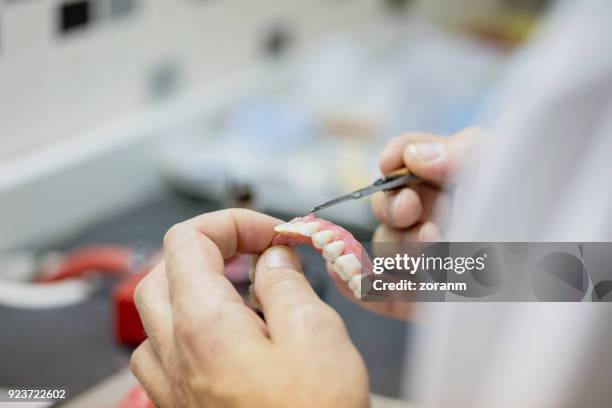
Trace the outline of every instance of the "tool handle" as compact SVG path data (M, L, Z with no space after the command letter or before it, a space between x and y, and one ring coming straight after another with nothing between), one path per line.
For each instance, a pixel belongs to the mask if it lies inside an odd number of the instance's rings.
M391 178L402 176L410 174L410 170L406 167L402 167L402 168L397 169L390 172L386 174L384 174L384 178L386 179Z
M383 190L386 191L394 189L405 186L409 186L413 184L418 183L423 180L413 174L406 167L402 167L404 168L397 169L387 174L382 178L378 180L373 184L376 186L383 186Z

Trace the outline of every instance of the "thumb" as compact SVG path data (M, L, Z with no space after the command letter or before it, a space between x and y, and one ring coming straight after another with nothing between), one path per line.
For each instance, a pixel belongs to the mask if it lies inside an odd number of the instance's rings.
M476 145L483 137L484 132L480 129L475 127L465 129L448 138L436 137L432 136L430 140L424 139L407 144L404 149L403 154L404 163L412 173L426 180L440 185L446 182L451 182L455 180L458 174L467 162L471 153Z
M299 258L295 251L285 246L279 245L268 248L260 257L255 268L254 284L254 290L263 312L272 339L289 339L300 336L303 331L304 322L302 318L307 314L309 319L317 321L319 315L323 315L327 307L318 297L303 274Z

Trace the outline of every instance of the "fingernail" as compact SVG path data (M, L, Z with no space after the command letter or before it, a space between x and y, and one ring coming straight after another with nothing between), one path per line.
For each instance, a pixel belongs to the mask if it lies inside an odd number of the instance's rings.
M431 142L429 143L414 143L409 145L408 149L411 155L412 155L421 161L431 161L436 159L440 157L444 154L444 145L439 142Z
M288 268L297 270L301 270L301 265L299 260L295 252L288 247L279 245L268 248L262 256L265 266L271 268Z

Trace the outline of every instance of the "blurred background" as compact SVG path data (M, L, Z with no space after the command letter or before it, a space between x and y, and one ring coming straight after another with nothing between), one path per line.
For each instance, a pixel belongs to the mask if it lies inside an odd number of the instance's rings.
M447 135L482 121L506 69L553 2L541 0L311 0L307 1L247 0L0 0L0 351L0 389L49 386L68 389L70 397L83 396L125 369L131 348L143 334L131 331L130 291L160 245L164 231L174 223L203 212L241 205L284 218L304 214L309 208L336 195L363 186L378 176L378 155L388 138L411 129ZM302 251L310 279L321 296L340 311L369 367L374 393L397 397L403 363L396 357L408 341L412 327L365 313L339 296L324 275L323 262L309 250ZM321 215L349 228L366 241L375 225L366 200L331 209ZM243 290L249 259L238 258L227 264L236 286Z

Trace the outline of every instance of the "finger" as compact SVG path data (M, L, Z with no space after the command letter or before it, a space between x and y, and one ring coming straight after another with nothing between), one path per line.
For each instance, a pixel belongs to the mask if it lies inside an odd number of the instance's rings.
M239 296L227 279L221 279L224 271L224 260L239 252L246 253L259 253L269 246L274 235L273 227L282 221L252 211L235 209L208 213L175 225L164 236L164 246L166 253L166 264L171 297L173 293L180 294L176 300L188 304L194 297L201 298L203 291L209 292L207 298L216 301L220 299L236 300ZM173 268L168 268L169 263Z
M431 222L424 222L426 223L421 223L409 229L405 234L404 238L404 242L411 243L422 243L439 242L441 238L441 233L438 227L435 223Z
M170 369L172 362L170 354L173 344L173 320L167 280L164 264L160 263L148 273L146 277L142 279L136 288L134 295L134 301L144 328L148 336L150 346L166 371Z
M237 253L258 254L268 248L275 234L273 228L284 221L255 211L243 209L228 209L200 215L184 222L193 226L202 234L215 243L225 259L229 258Z
M393 228L400 229L408 228L419 221L434 221L440 224L444 223L450 211L450 204L449 195L441 191L440 189L425 183L421 183L395 192L380 192L373 195L371 204L374 216L381 222Z
M429 140L411 141L403 148L403 159L404 163L409 169L413 173L428 181L432 182L438 185L442 185L447 182L455 180L460 171L466 163L477 141L482 138L483 132L477 128L468 128L448 138L431 137Z
M264 252L257 263L254 286L257 297L261 304L272 340L278 342L292 341L303 342L317 341L317 337L328 339L327 333L336 335L345 333L344 327L339 317L335 312L321 301L308 282L301 271L301 265L296 253L288 247L282 246L274 246Z
M421 215L418 221L423 222L431 221L432 222L439 226L444 226L449 217L451 209L451 202L449 193L426 183L421 183L412 187L418 196L422 204L422 210Z
M165 236L164 245L166 252L166 269L175 326L181 325L186 335L195 330L209 331L209 325L234 331L233 335L255 330L261 336L260 328L245 309L242 299L231 283L223 276L224 266L224 258L228 258L237 252L252 253L260 252L270 244L274 234L273 227L281 221L271 217L246 210L226 210L200 216L174 226ZM242 309L234 306L241 305Z
M439 242L441 238L441 232L435 223L431 222L427 222L423 223L420 223L407 230L400 230L391 228L383 224L379 225L375 231L372 240L376 243L396 243L403 244L425 242Z
M403 159L403 152L407 145L417 142L440 141L444 141L446 137L420 132L409 132L391 139L381 153L380 158L380 169L383 174L386 174L392 171L405 166Z
M132 353L130 364L130 368L132 372L141 384L149 396L158 407L172 407L172 397L171 386L159 361L151 346L150 342L146 340Z
M381 222L395 228L406 228L418 221L421 217L423 209L422 202L416 191L410 188L404 188L398 191L380 192L373 195L372 200L372 210L375 217Z
M169 296L168 285L164 264L160 263L140 282L135 291L134 299L151 347L160 362L170 381L185 375L181 371L180 362L174 352L174 333L172 309ZM250 309L246 309L245 312L259 328L262 334L267 337L267 329L263 320Z

